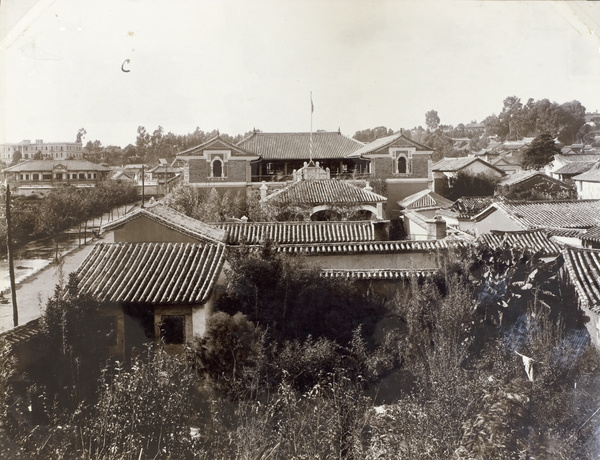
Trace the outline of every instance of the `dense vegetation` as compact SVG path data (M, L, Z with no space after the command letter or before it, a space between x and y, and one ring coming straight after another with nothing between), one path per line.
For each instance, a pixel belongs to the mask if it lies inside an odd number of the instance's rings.
M53 236L65 230L76 227L84 231L86 222L93 218L98 218L123 205L132 203L137 200L137 193L135 188L129 184L116 181L109 181L90 188L78 188L67 185L54 188L45 198L12 196L11 209L14 242L18 244L49 236ZM5 208L5 190L1 197L3 205L0 211L0 239L6 242L6 222L4 218ZM0 251L5 251L5 244Z
M481 246L450 255L437 278L407 282L392 299L378 299L371 290L361 293L350 283L325 280L301 259L285 256L270 246L236 257L219 311L211 317L206 335L190 346L184 355L172 356L153 346L127 363L111 362L102 370L89 333L89 314L100 305L77 293L74 280L51 300L44 320L48 368L32 376L43 407L45 425L33 431L13 425L13 435L28 453L39 458L137 459L142 458L234 458L245 459L338 458L355 459L543 458L574 459L596 458L598 453L592 436L599 422L593 417L600 400L597 384L600 366L597 353L591 346L572 290L559 275L560 261L545 262L535 255L506 248L497 251Z

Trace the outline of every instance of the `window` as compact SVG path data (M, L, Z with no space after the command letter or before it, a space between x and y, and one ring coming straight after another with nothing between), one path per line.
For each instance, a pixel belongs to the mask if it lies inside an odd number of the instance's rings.
M84 173L79 173L79 179L84 179L86 178L86 174Z
M213 160L212 165L212 169L211 173L212 177L223 177L223 164L221 159L217 157Z
M55 179L60 180L62 180L63 176L62 173L58 173L56 174L55 175Z
M32 180L39 180L39 174L32 174Z
M52 180L52 174L43 174L42 178L44 179L42 180Z
M185 340L185 316L162 316L160 328L160 337L164 342L166 344L183 344Z
M399 157L398 160L398 171L396 172L404 174L408 172L407 167L407 161L405 157Z

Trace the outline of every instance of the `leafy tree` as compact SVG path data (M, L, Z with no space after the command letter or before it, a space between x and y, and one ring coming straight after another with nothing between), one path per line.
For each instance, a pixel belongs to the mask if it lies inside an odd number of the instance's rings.
M440 124L440 119L438 115L438 112L434 110L429 110L425 115L425 122L428 129L432 131L436 130Z
M217 309L232 314L240 312L246 315L250 320L267 329L269 339L279 341L286 339L304 339L310 335L317 337L327 337L341 342L348 341L352 336L352 331L361 324L369 334L380 313L377 305L361 295L349 282L339 279L330 279L321 277L319 268L309 264L301 257L278 253L275 246L267 243L257 251L243 248L231 254L229 264L233 269L227 270L228 281L225 293L218 303Z
M77 285L78 281L76 275L72 273L65 287L58 285L52 298L48 300L43 318L43 348L49 359L39 361L45 364L32 371L32 377L36 384L45 394L47 415L67 422L70 414L88 404L93 403L96 391L96 383L108 354L107 340L115 332L106 324L98 320L101 309L101 304L89 296L79 293ZM53 407L59 408L58 413Z
M118 363L110 373L106 372L101 382L99 399L95 406L94 415L87 420L87 426L84 432L84 448L90 458L112 459L116 458L129 459L177 458L181 459L196 458L194 454L195 450L190 431L191 411L190 403L194 386L194 376L183 358L169 355L161 349L148 353L148 358L136 357L129 368Z
M456 176L449 181L445 180L436 183L436 192L445 197L453 201L464 196L493 196L497 185L500 179L490 175L484 174L473 174L463 171L459 171Z
M380 126L372 129L367 129L358 131L354 134L353 138L361 142L365 143L369 143L374 141L374 140L394 134L393 130L389 129L384 126Z
M13 153L13 156L11 164L12 165L17 164L18 162L22 160L23 156L21 151L17 150Z
M261 392L260 386L263 382L261 374L265 364L264 335L263 331L248 320L246 316L239 312L232 316L222 312L217 312L209 318L205 335L195 343L195 359L201 370L208 374L216 388L234 399L242 397L246 399L251 398Z
M525 169L539 169L550 163L555 155L560 154L560 149L558 149L552 136L548 132L537 136L526 149L523 154L522 165Z
M78 143L82 143L83 141L84 136L88 133L87 132L85 128L81 128L77 131L76 142Z

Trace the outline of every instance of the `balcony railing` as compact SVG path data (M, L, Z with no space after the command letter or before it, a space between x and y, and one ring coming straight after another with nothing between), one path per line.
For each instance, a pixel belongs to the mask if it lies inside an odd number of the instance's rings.
M291 181L294 177L290 174L286 175L282 174L266 174L262 175L251 175L251 182L284 182ZM353 180L366 180L370 178L372 174L368 173L348 172L341 173L330 173L330 178L334 179Z

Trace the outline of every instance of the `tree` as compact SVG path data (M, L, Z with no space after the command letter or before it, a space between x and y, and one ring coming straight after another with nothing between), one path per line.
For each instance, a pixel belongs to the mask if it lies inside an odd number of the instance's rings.
M85 128L80 128L77 133L76 140L77 143L82 143L83 141L84 136L88 133L87 132Z
M393 130L389 129L384 126L380 126L372 129L367 129L358 131L354 134L353 138L361 142L368 143L380 138L390 135L394 134Z
M105 373L101 383L99 399L95 407L94 416L87 419L84 448L91 456L82 458L101 458L112 459L117 458L138 459L169 458L186 459L196 458L194 454L195 450L190 431L192 411L190 404L195 383L193 373L182 357L168 355L164 350L159 349L155 351L149 350L147 357L135 357L130 367L124 367L118 363L112 371Z
M440 119L438 115L438 112L434 110L429 110L425 115L425 121L426 125L429 130L433 131L437 129L440 123Z
M264 366L264 334L261 329L248 320L246 316L239 312L232 316L222 312L217 312L208 319L206 332L203 338L197 340L194 348L196 357L202 369L207 372L216 388L234 399L241 397L251 398L259 392L261 382L260 375L260 368Z
M522 165L525 169L539 169L545 166L551 162L554 156L561 153L559 148L557 147L553 138L549 133L544 133L537 136L526 149L523 154Z
M361 324L368 334L381 313L379 305L360 294L356 288L346 280L325 278L321 276L320 269L308 263L301 257L278 252L273 244L267 243L258 250L240 249L231 255L230 266L235 268L227 271L228 281L225 293L218 302L217 309L232 314L240 312L246 315L250 320L267 329L269 340L297 339L302 340L311 335L315 337L323 336L342 342L350 339L354 329Z
M13 158L11 164L11 165L16 164L21 160L23 156L21 151L18 150L13 153Z
M438 193L443 196L454 201L463 196L493 196L497 185L500 179L490 175L484 174L473 174L463 171L459 171L454 178L447 180L440 181Z

